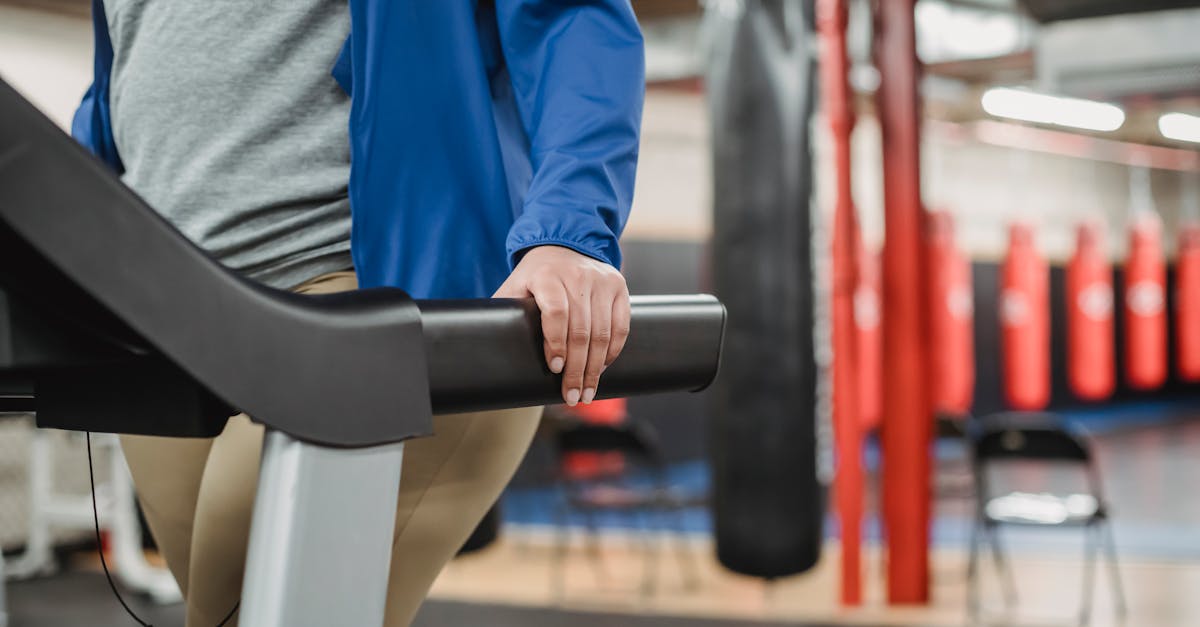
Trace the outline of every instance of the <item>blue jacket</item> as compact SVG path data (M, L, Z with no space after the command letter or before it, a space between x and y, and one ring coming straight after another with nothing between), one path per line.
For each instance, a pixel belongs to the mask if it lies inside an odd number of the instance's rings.
M351 96L349 193L352 210L352 253L361 286L399 286L418 298L487 297L503 282L524 249L547 243L567 247L619 267L618 239L631 207L644 89L643 40L628 0L350 0L351 33L331 73ZM113 52L101 0L92 0L95 38L94 81L75 116L72 135L117 170L123 171L110 124L108 95Z

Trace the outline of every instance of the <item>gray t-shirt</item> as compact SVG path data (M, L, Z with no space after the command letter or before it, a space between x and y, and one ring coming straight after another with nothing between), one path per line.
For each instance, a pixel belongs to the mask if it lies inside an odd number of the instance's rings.
M189 238L231 268L276 287L290 287L323 273L350 268L350 212L347 191L350 162L348 135L350 100L329 74L350 26L346 0L207 0L201 1L103 0L115 54L110 99L114 137L125 166L124 181Z

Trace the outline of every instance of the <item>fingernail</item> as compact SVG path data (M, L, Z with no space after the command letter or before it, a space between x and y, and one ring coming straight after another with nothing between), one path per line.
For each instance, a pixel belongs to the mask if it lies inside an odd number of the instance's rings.
M607 370L608 366L607 363L606 365L602 365L600 371L601 374Z
M554 357L550 362L549 366L551 371L556 374L561 373L564 366L564 362L563 358L559 357Z
M587 388L583 390L582 399L583 404L590 404L593 400L597 391L593 388Z
M580 396L580 389L573 388L568 390L566 398L567 404L569 406L575 406L579 402Z

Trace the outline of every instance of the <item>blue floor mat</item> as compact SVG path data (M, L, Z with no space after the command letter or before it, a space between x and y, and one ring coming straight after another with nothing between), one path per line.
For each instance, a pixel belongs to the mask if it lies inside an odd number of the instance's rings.
M1114 526L1117 543L1122 553L1149 558L1176 559L1200 559L1200 526L1181 520L1163 522L1141 517L1118 517ZM1093 435L1112 439L1121 437L1122 428L1151 428L1196 416L1199 410L1194 402L1163 401L1148 403L1134 403L1061 412L1067 419L1077 422ZM505 493L503 513L506 524L552 526L557 524L561 499L554 487L511 488ZM712 519L707 508L691 508L679 515L655 516L643 518L615 513L598 515L593 523L599 528L628 530L646 528L704 534L712 534ZM1080 550L1081 534L1058 529L1040 530L1014 529L1004 534L1013 550L1073 554ZM690 494L707 494L710 486L709 468L703 460L672 465L669 470L669 483ZM932 541L938 547L966 547L970 532L970 520L963 516L942 515L933 520ZM939 439L932 451L940 463L962 461L967 453L961 441ZM864 462L870 472L878 472L880 457L878 444L872 441L864 449ZM869 542L878 542L882 534L878 518L869 514L864 524L864 537ZM580 515L568 515L565 520L570 527L584 527L587 521ZM828 537L837 537L836 520L827 516L825 529Z

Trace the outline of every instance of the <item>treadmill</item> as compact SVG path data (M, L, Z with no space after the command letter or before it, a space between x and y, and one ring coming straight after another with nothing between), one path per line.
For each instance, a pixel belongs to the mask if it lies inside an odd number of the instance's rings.
M432 433L432 414L559 403L561 379L545 367L538 310L531 300L414 300L399 289L381 288L312 297L270 288L235 275L198 249L119 181L116 176L0 79L0 411L34 412L38 427L177 437L213 437L221 432L229 416L243 411L266 428L241 604L240 624L267 627L382 625L404 441ZM630 339L619 358L605 373L600 398L704 389L717 374L726 311L714 297L699 295L633 297Z

